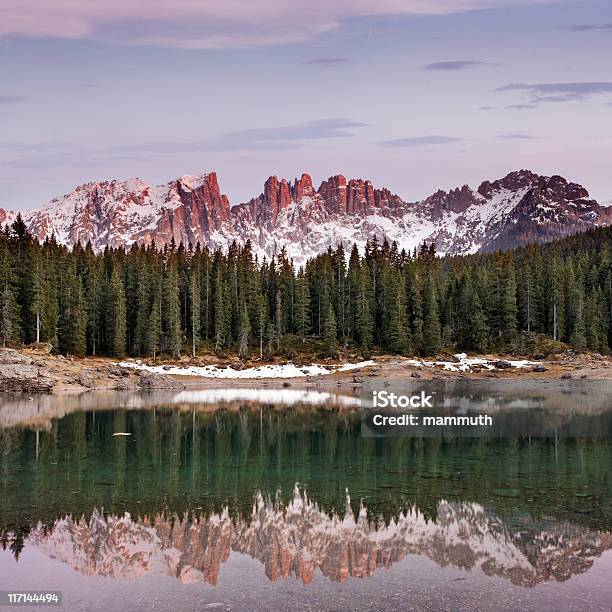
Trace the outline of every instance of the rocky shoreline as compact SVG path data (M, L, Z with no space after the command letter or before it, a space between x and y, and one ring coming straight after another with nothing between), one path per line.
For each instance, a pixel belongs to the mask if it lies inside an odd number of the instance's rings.
M128 390L145 389L181 389L185 386L175 378L163 374L132 370L116 366L111 360L98 358L82 359L67 358L60 356L30 354L3 347L0 351L0 392L11 393L25 393L29 394L94 389Z
M420 361L392 356L379 356L354 368L345 369L336 361L328 360L322 365L330 371L324 375L307 375L288 378L276 377L212 377L176 374L177 370L188 371L208 366L231 373L262 366L258 361L244 362L236 359L218 360L213 357L183 358L155 364L160 371L149 371L140 367L151 367L152 362L131 360L122 366L110 358L100 357L77 358L46 354L38 349L27 348L19 351L5 348L0 350L0 391L10 393L44 393L74 391L83 392L91 389L124 391L137 390L240 387L277 387L334 388L347 389L359 386L368 379L377 377L387 380L409 378L429 380L434 379L453 379L520 378L549 380L570 379L612 380L612 358L594 354L577 354L571 351L548 357L533 356L534 361L524 360L520 367L512 359L493 355L470 359L454 368L457 356L443 355L434 360ZM282 368L283 362L274 365ZM309 367L302 366L306 373Z

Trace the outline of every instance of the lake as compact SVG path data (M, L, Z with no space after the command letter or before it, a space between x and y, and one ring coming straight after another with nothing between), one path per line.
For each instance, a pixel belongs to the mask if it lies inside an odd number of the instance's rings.
M0 590L62 590L65 610L320 609L610 610L612 606L612 407L605 401L580 411L584 396L549 386L561 399L552 401L534 392L531 404L517 387L516 411L545 404L546 420L561 429L569 418L572 426L565 435L541 437L523 435L480 437L450 436L364 437L357 396L299 389L221 389L140 393L92 392L80 395L2 398L0 415Z

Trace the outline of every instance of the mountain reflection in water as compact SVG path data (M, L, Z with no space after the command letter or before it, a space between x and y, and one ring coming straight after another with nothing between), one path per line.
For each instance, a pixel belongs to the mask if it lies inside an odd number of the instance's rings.
M270 582L292 576L310 585L319 573L331 583L380 575L411 556L429 559L439 566L502 579L505 584L524 587L563 582L587 571L612 545L612 445L608 437L537 439L521 437L490 439L432 438L362 438L359 414L346 408L346 402L285 406L252 403L217 406L188 402L204 399L182 395L179 402L165 396L91 395L92 407L83 396L58 410L52 399L25 413L8 403L0 429L0 543L20 564L29 562L23 550L37 550L86 576L138 579L148 576L170 576L183 583L220 584L232 554L245 555L261 563ZM113 437L114 432L129 432L131 436ZM592 421L591 413L576 418Z
M380 567L387 568L410 554L426 556L441 566L449 565L468 570L478 567L487 575L502 577L519 586L532 586L548 580L563 581L590 568L595 558L612 547L612 534L599 532L567 523L544 525L525 521L524 530L509 530L499 518L478 504L438 502L436 520L429 519L415 507L401 513L386 524L370 522L363 507L355 517L348 501L345 515L327 514L296 487L292 500L286 505L277 505L258 496L251 515L232 519L227 510L208 516L157 516L134 519L127 513L120 517L94 510L89 518L75 519L68 517L57 520L50 529L40 524L31 532L26 543L84 574L136 579L150 573L174 576L183 582L206 582L215 585L223 565L233 551L247 554L264 564L266 576L272 581L293 576L310 584L317 569L330 580L343 582L350 578L361 578L373 575Z

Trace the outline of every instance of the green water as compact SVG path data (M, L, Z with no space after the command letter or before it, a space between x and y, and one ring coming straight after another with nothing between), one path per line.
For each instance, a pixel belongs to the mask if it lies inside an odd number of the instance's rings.
M285 407L247 404L214 410L209 406L164 407L162 401L146 408L80 409L63 416L0 428L0 535L12 568L28 569L28 549L40 551L80 575L113 577L116 584L127 578L141 582L157 572L175 579L187 576L216 589L238 588L229 569L242 555L264 568L244 570L272 586L280 576L298 578L304 586L316 575L324 577L317 584L349 582L344 595L352 593L352 584L378 586L419 556L438 567L468 572L455 580L476 581L480 588L510 588L533 589L539 585L573 585L574 576L587 576L596 562L609 558L612 547L612 444L607 432L587 438L534 439L524 438L363 438L358 413L317 406ZM127 514L130 544L140 551L137 562L117 534L117 521ZM609 587L592 586L596 609L612 596ZM446 578L439 578L440 602L444 601ZM169 561L168 550L179 550L180 562ZM143 554L142 537L154 539ZM311 595L328 587L308 585ZM154 562L150 545L163 560ZM82 609L97 609L93 603L85 601ZM393 609L401 604L388 602L381 607ZM109 566L103 555L117 557ZM405 587L393 587L398 597ZM117 397L117 403L126 405L125 397Z

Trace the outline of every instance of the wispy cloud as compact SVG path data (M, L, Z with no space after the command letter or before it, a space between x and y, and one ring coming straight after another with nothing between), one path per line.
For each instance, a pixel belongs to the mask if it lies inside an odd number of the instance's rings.
M506 133L504 134L500 134L496 137L500 139L511 140L532 140L535 138L529 134L521 133Z
M594 82L575 82L543 83L532 84L522 83L512 83L495 89L496 92L514 91L521 92L525 95L527 99L524 103L511 105L506 108L524 109L522 108L535 108L542 103L563 102L583 100L595 95L612 92L612 82L606 81Z
M10 104L19 103L24 101L27 99L23 96L15 95L0 95L0 104Z
M485 61L461 60L454 60L452 61L448 61L436 62L425 65L421 68L424 70L433 71L455 71L482 66L499 66L499 64Z
M427 135L425 136L410 137L388 140L384 141L380 143L381 146L390 147L418 147L436 145L440 145L458 143L464 140L461 138L439 135Z
M0 37L14 35L44 38L91 39L113 44L128 45L146 45L198 49L225 48L300 43L330 31L351 19L402 15L447 14L477 9L526 4L533 0L290 0L267 0L263 2L247 2L239 0L173 0L170 11L168 0L149 0L142 2L119 0L106 0L99 2L92 0L56 0L44 2L37 0L2 0L2 17L0 21ZM535 0L543 4L551 0Z
M612 23L605 24L574 24L565 26L561 26L561 29L577 32L593 31L600 32L612 32Z
M550 94L569 94L585 96L595 94L612 92L612 82L606 81L598 82L571 82L549 83L530 84L522 83L512 83L498 88L494 91L510 91L514 90L523 91L539 95Z
M0 151L5 151L13 153L27 153L63 149L68 149L72 147L72 145L68 143L60 141L51 141L27 143L14 141L0 141Z
M508 105L504 107L505 109L516 110L529 110L537 108L539 106L536 104L526 103L520 104L521 103L517 104Z
M367 126L368 124L344 118L327 118L298 124L275 127L269 127L248 129L227 133L215 140L209 142L209 146L218 149L249 149L253 150L260 149L276 148L280 146L295 148L305 141L312 140L340 138L348 138L354 135L350 130Z
M87 166L123 160L127 161L142 160L152 155L166 155L204 151L279 151L301 149L306 141L340 138L349 138L354 136L352 129L368 126L368 124L344 118L329 118L291 125L247 129L226 133L214 138L189 141L159 141L136 143L96 149L76 148L67 143L50 141L41 143L19 143L11 141L0 142L0 153L4 152L6 157L12 154L12 158L1 162L9 167L36 168L62 166L73 164Z
M182 153L200 151L265 150L292 150L301 148L306 141L326 139L349 138L354 136L353 129L369 126L368 124L345 118L327 118L319 120L290 125L246 129L225 133L215 138L190 141L161 141L133 144L112 148L116 151L133 151L155 153Z
M12 168L29 169L38 169L62 167L87 167L106 166L110 164L122 161L130 162L142 160L143 156L136 153L130 154L119 154L116 152L110 152L80 149L66 150L57 149L59 150L53 150L34 152L32 154L2 161L2 164Z
M309 65L327 67L333 67L345 63L349 60L343 57L318 57L304 62L305 65Z

